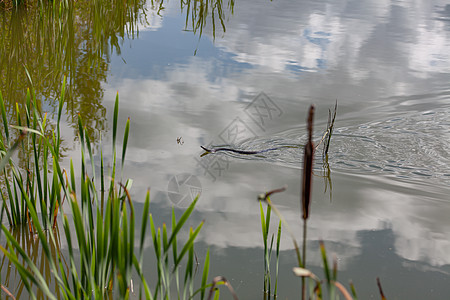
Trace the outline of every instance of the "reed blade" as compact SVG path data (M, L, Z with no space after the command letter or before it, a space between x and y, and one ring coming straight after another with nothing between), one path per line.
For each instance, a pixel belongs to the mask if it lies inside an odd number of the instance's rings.
M130 126L130 118L128 118L125 129L123 142L122 151L122 171L124 165L126 152L128 139Z
M172 233L169 240L168 245L169 246L171 245L176 236L183 226L187 220L194 209L199 197L198 195L186 210L180 218L175 228L172 229Z
M201 285L201 300L203 300L205 295L205 286L206 288L208 278L210 261L210 254L209 247L206 254L204 269L203 267L203 271Z
M194 241L196 237L200 231L204 223L203 220L198 227L196 229L190 236L190 237L182 249L176 260L173 268L175 269L180 263L182 259L186 253L193 245Z
M119 95L117 92L115 102L113 118L113 141L112 139L113 145L113 151L115 154L116 140L117 133L118 115L119 97Z
M8 121L6 115L6 111L3 98L1 91L0 92L0 108L3 122L5 134L7 144L8 142L9 144L9 138ZM1 167L0 169L1 171Z

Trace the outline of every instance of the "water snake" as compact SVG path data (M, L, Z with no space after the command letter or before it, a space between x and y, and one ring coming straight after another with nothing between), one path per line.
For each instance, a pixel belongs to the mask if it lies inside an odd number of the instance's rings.
M299 148L299 146L287 145L283 145L285 146L280 146L267 149L259 150L242 150L224 147L214 148L209 149L203 146L199 146L205 151L207 152L203 154L205 155L209 153L226 152L231 152L239 154L247 155L251 155L264 153L266 152L278 150L284 148Z

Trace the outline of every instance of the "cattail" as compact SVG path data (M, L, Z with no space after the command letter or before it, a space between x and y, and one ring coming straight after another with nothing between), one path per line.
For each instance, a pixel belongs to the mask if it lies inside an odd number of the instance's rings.
M312 104L309 109L307 124L308 136L308 140L305 146L304 153L303 179L302 190L302 199L303 219L305 220L309 218L310 200L311 196L312 176L312 171L314 151L314 146L312 140L313 124L313 120L315 108Z

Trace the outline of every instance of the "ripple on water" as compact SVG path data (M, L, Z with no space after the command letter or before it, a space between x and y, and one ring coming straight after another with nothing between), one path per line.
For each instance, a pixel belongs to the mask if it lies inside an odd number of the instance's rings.
M448 169L450 162L450 127L448 123L450 113L447 109L437 111L428 111L361 125L356 127L336 128L330 155L330 164L343 171L351 160L351 171L356 169L361 172L372 172L376 169L383 173L387 172L400 178L413 179L431 178L445 182L449 182Z
M336 128L331 143L329 155L329 163L332 169L339 171L357 173L380 173L404 179L417 179L421 180L427 178L448 183L450 179L448 168L450 164L450 127L447 122L450 118L450 112L446 110L436 110L402 116L359 125L351 127ZM307 135L298 135L298 129L290 129L275 136L250 139L230 146L237 149L256 151L279 147L279 149L255 155L243 155L235 153L220 153L238 159L259 160L295 168L301 168L303 157L303 146ZM322 162L320 155L316 155L316 168L320 168ZM320 132L315 136L321 136Z

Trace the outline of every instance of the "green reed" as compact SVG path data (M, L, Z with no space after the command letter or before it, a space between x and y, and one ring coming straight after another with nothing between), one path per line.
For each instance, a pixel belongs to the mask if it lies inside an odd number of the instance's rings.
M313 273L306 268L306 262L307 222L310 216L313 172L313 161L315 151L322 142L326 141L324 153L327 156L336 115L337 104L336 104L333 117L330 110L327 130L319 144L315 148L312 138L313 130L314 106L310 107L307 119L307 125L308 139L304 149L304 153L301 200L300 202L301 210L301 218L303 222L303 240L301 253L295 236L281 213L270 199L270 195L276 193L285 191L285 187L268 192L258 196L258 200L266 202L268 205L265 218L262 206L260 204L262 231L264 246L265 265L264 286L264 299L266 299L266 291L269 290L269 300L270 298L270 270L269 266L273 243L273 234L269 246L268 237L271 210L273 210L279 219L277 246L277 262L276 277L278 277L279 239L281 232L281 224L283 224L285 230L287 230L292 240L297 257L297 266L293 268L294 274L302 279L300 295L302 299L324 299L323 290L323 282ZM339 299L340 294L346 299L356 299L356 292L352 282L350 285L352 296L342 284L337 281L337 263L335 259L331 270L329 266L324 244L320 241L320 249L322 258L323 268L326 280L327 299ZM276 281L275 286L274 298L276 298ZM305 281L309 278L309 282Z
M20 108L16 104L16 119L17 125L10 127L20 132L15 143L10 146L12 137L9 132L4 101L0 93L0 108L4 125L4 132L5 140L0 136L1 151L6 153L9 148L8 155L4 157L1 165L7 169L2 173L6 191L1 190L1 197L8 221L10 226L14 227L28 222L30 231L34 228L34 222L30 222L29 204L35 209L39 206L41 214L41 223L44 228L48 228L56 216L60 198L59 192L61 188L61 184L58 180L56 173L53 173L53 178L49 178L49 156L51 152L55 161L61 156L59 152L61 139L59 125L56 131L48 132L47 115L41 116L37 108L37 102L33 90L28 89L23 115ZM24 158L21 165L17 165L11 158L13 152L19 148L18 156ZM60 103L63 104L65 89L65 78L61 94ZM62 108L60 104L58 116L59 121Z
M170 231L164 223L162 228L155 226L150 210L150 191L147 192L142 215L138 249L135 249L135 237L136 219L134 206L129 193L133 181L121 182L131 121L127 120L123 137L120 170L116 169L117 136L119 99L117 94L114 108L112 132L112 164L109 174L104 170L103 151L100 156L100 179L96 175L92 143L81 116L78 117L78 135L80 143L81 164L80 181L76 182L75 168L71 159L68 172L62 168L60 162L61 156L59 149L61 144L60 125L64 96L64 87L60 99L56 127L49 130L46 116L42 117L37 107L33 91L27 93L26 117L23 121L17 108L17 125L11 127L21 132L14 144L7 125L4 130L5 140L1 139L1 170L4 174L7 193L2 194L2 205L11 228L18 228L20 224L25 224L27 232L36 236L45 259L45 268L52 273L44 274L33 253L27 252L5 225L1 225L7 244L0 249L19 274L23 285L32 299L36 299L35 290L51 299L61 298L68 299L96 299L111 298L113 290L122 299L128 299L133 288L133 271L137 274L140 284L139 297L149 299L171 299L174 283L178 299L188 299L199 292L203 300L206 289L214 284L207 284L209 268L209 250L207 254L201 278L201 288L194 289L197 268L194 243L203 225L202 221L195 229L190 228L188 240L180 244L178 237L194 209L198 199L190 205L177 221L173 209ZM157 277L153 282L153 289L144 275L144 244L149 223L157 264ZM60 238L57 219L61 222L68 251L68 260L59 250ZM12 152L22 147L22 155L26 157L24 169L15 164ZM0 103L3 122L6 114L0 93ZM55 287L49 287L49 275L55 283ZM95 185L100 180L100 190ZM109 189L105 190L109 178ZM185 266L183 276L181 265ZM69 220L67 213L73 215ZM120 180L116 179L119 172ZM79 249L77 254L74 249Z
M23 102L29 82L23 66L27 68L34 81L32 85L39 103L39 99L53 99L59 96L61 85L61 78L66 74L68 84L66 89L64 109L66 113L65 121L76 135L78 128L78 113L83 116L84 124L87 128L92 142L96 144L106 127L106 115L107 111L102 102L104 92L102 83L106 81L111 56L115 52L120 54L123 39L134 39L139 34L139 28L149 23L146 7L146 0L94 0L90 1L58 0L22 0L22 5L7 11L2 11L2 4L11 0L0 0L0 71L0 88L3 93L10 124L17 123L12 112L17 101L24 117ZM46 101L50 112L56 114L58 107L57 101Z
M190 299L198 295L204 300L209 287L208 299L219 299L218 285L226 285L235 300L237 297L229 282L221 276L215 277L212 283L208 284L210 257L208 249L201 275L200 287L196 288L197 262L194 248L195 240L203 226L203 221L195 228L190 228L187 240L181 243L178 237L194 209L198 199L197 197L177 220L174 208L169 225L157 226L150 211L150 191L147 192L143 210L139 241L135 243L136 215L129 191L132 185L131 179L121 183L130 128L130 119L126 123L123 137L120 170L116 169L119 99L117 94L114 108L112 130L112 165L108 175L104 168L103 153L100 149L100 178L97 177L91 139L82 117L78 116L78 136L80 143L81 164L80 180L77 184L74 165L71 160L68 172L61 168L61 140L60 125L64 100L65 84L64 80L60 98L56 125L51 126L46 115L41 113L33 90L27 90L26 105L21 109L16 105L16 125L10 126L6 120L6 110L0 92L0 108L5 131L0 136L0 175L3 175L2 208L11 228L25 228L26 234L15 235L2 223L1 227L6 239L7 246L0 246L5 258L14 266L22 281L21 285L26 289L32 299L44 296L50 299L95 299L112 298L114 293L122 299L128 299L133 291L133 273L137 274L139 285L139 298L152 299ZM337 264L335 259L330 269L324 243L320 243L325 282L306 268L306 225L310 212L312 177L312 162L314 151L312 140L313 108L308 118L308 142L305 147L304 174L301 205L304 227L302 256L294 234L279 211L269 198L272 194L285 191L285 187L260 195L259 199L269 203L266 211L260 206L261 220L264 248L264 285L265 299L276 298L278 282L278 266L280 253L281 223L291 236L297 257L297 266L293 269L295 275L302 278L302 299L324 299L324 284L329 299L338 299L341 294L346 299L356 299L355 287L350 283L351 295L337 279ZM156 261L156 277L150 285L145 276L144 247L148 224ZM271 214L273 210L279 219L276 242L275 282L272 295L271 260L273 254L274 236L269 234ZM68 259L61 253L58 219L62 224L68 250ZM35 246L26 248L18 240L25 235L38 242ZM23 158L21 166L14 163L15 153ZM42 248L42 259L37 259L34 248ZM4 293L10 293L7 287L0 285ZM19 131L15 135L10 132L11 128ZM100 190L95 186L100 180ZM379 281L380 294L384 297ZM67 213L73 215L69 220Z
M333 264L332 268L329 267L328 260L324 244L321 240L320 243L320 250L322 259L324 275L325 275L325 283L327 288L327 292L328 299L339 299L339 295L337 291L347 300L357 300L356 290L352 282L350 282L350 287L351 295L348 291L341 283L337 281L337 262L335 257L333 260ZM317 276L309 270L304 268L296 267L293 270L295 275L302 278L309 278L310 282L308 292L308 299L323 299L324 297L322 289L323 281Z
M274 238L274 234L271 235L269 244L269 235L271 212L271 205L268 206L265 215L264 211L261 201L260 203L260 208L261 220L262 232L264 247L264 299L270 299L272 294L271 287L272 287L271 278L271 272L270 268L273 246ZM276 249L275 276L275 280L273 292L273 298L275 299L277 295L278 280L279 260L279 255L281 236L281 221L279 221L278 230L277 229Z

